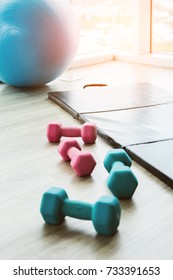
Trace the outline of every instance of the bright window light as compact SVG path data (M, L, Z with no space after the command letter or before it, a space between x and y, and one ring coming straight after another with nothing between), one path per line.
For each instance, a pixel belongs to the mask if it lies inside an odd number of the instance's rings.
M152 0L152 52L155 53L162 53L173 54L173 0Z
M113 3L113 46L115 49L130 50L132 49L133 41L133 34L134 30L133 21L133 0L114 0Z
M130 50L132 47L133 34L132 5L133 0L84 0L71 0L72 4L73 4L80 21L80 43L79 47L78 54L83 54L105 50L111 49L115 49Z
M89 63L89 59L90 57L93 64L93 58L97 58L100 62L102 57L104 59L110 59L107 54L114 54L116 59L140 63L169 67L173 68L173 0L70 0L73 5L80 22L80 42L77 56L78 60L83 59L81 63Z

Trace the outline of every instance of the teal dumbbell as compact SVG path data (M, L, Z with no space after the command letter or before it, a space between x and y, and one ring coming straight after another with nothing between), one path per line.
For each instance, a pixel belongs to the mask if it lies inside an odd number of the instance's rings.
M109 173L108 180L107 178L107 183L108 187L113 194L114 195L118 198L121 199L127 199L132 197L137 187L138 183L138 181L131 169L132 161L128 154L127 154L125 150L121 149L111 149L107 154L104 160L104 166Z
M61 224L66 216L74 217L75 218L85 220L92 220L94 227L98 234L109 235L113 235L116 231L120 221L121 211L119 200L113 196L102 196L94 205L87 203L73 200L69 200L68 196L65 190L61 188L53 187L43 194L40 209L40 211L45 222L49 224L53 224L57 225Z

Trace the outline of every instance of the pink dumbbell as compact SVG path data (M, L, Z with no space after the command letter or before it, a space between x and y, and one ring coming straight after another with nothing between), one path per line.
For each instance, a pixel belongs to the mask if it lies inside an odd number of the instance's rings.
M97 137L97 130L96 125L92 123L87 122L81 127L83 128L73 127L63 127L61 123L52 123L48 124L47 131L47 135L48 141L53 143L58 142L59 142L61 137L63 136L70 137L82 137L83 141L87 144L93 144L95 141Z
M65 161L70 161L70 164L75 172L78 176L87 176L91 174L96 164L96 162L92 155L90 153L81 151L81 148L79 144L76 140L72 139L65 139L63 140L62 140L58 148L58 151L62 157Z

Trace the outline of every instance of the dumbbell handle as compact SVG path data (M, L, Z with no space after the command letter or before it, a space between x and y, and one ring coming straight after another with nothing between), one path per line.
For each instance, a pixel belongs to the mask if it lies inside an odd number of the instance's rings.
M120 168L122 167L125 168L129 168L129 166L128 166L121 161L116 161L110 166L108 167L111 168L107 171L110 173L114 168L115 170Z
M65 199L62 210L64 215L84 220L91 220L92 218L92 213L93 205L85 202L82 202L73 200Z
M75 127L63 127L62 125L61 129L61 133L63 136L70 137L80 137L81 135L81 128Z
M75 147L71 147L67 152L68 157L71 159L72 159L75 154L76 156L81 153L81 149L80 151L79 149Z
M116 168L119 167L117 168L122 167L126 166L123 162L119 161L117 161L113 163L112 168Z

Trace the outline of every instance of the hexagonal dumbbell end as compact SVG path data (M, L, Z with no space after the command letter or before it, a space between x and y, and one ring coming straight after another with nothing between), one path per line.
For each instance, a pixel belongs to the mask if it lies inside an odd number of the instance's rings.
M121 209L119 201L116 197L110 196L102 196L95 204L93 207L92 218L93 224L96 231L100 234L107 235L111 235L115 234L120 222L121 213Z
M51 224L61 224L66 216L68 216L79 219L86 220L92 220L94 227L98 234L108 235L112 235L116 232L120 222L121 210L120 204L117 198L112 196L104 196L99 199L94 205L84 202L77 201L73 200L69 200L68 196L64 189L59 188L53 187L43 194L40 207L40 211L43 218L46 223Z
M55 143L60 141L61 135L61 130L62 124L60 123L51 123L49 124L48 124L46 133L48 141L52 143Z
M65 161L70 161L70 164L75 172L78 176L87 176L91 174L95 168L96 162L94 158L91 154L87 152L81 151L81 148L77 141L73 139L65 139L63 140L62 140L58 148L58 151L59 153Z
M43 194L40 207L40 211L45 222L49 224L55 224L57 225L62 223L64 219L65 216L62 210L65 199L68 199L68 196L64 189L56 188L57 187L53 187Z
M130 167L132 163L131 159L127 153L122 149L114 149L110 151L109 151L106 156L104 160L104 165L107 171L110 173L108 177L107 182L108 187L113 194L120 199L128 199L132 197L137 187L138 183L138 181L136 177L132 171Z
M97 137L97 129L95 124L88 122L87 122L83 124L82 128L78 127L63 127L61 123L52 123L48 124L47 129L47 137L48 141L52 143L59 142L62 136L69 137L82 137L83 141L87 144L94 144Z
M85 122L87 123L84 123L81 129L81 134L82 140L85 141L83 142L87 144L91 144L95 143L95 141L97 137L97 128L95 124L89 122Z

